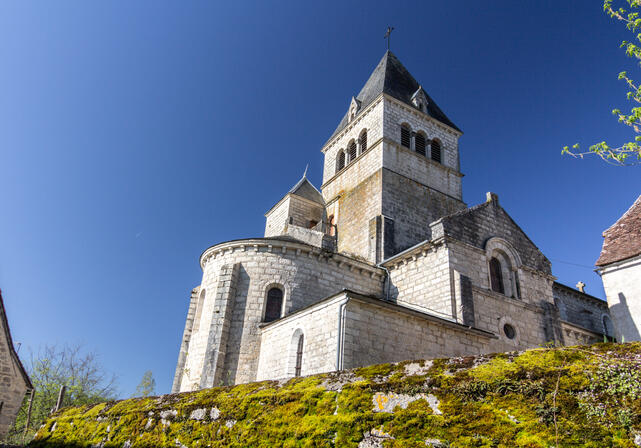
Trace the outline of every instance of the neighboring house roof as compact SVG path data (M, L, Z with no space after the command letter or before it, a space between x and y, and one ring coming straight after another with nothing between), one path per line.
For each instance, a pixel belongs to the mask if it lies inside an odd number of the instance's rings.
M602 266L627 259L641 254L641 196L639 196L632 206L609 228L603 232L604 241L600 255L596 262L596 266Z
M356 98L360 106L357 116L375 99L382 93L387 94L413 107L412 100L413 95L422 87L389 49L378 64ZM460 130L443 112L429 95L425 91L425 95L428 102L427 109L427 114L433 118L459 131ZM346 127L349 121L349 109L329 140Z
M289 190L288 194L293 194L304 198L309 200L320 204L324 206L325 202L322 195L313 185L306 177L306 175L302 175L304 176Z
M1 290L0 292L0 322L2 322L2 325L5 330L5 336L9 349L11 358L13 359L24 380L26 384L28 389L34 389L30 379L15 350L12 339L6 314L5 307L3 302Z

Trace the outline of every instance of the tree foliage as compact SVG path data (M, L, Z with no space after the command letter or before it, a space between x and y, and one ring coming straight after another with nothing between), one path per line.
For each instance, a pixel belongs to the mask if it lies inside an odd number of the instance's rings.
M641 85L629 76L626 71L619 73L618 79L624 81L627 87L627 99L633 103L633 107L626 113L617 108L611 112L617 117L619 122L630 127L636 135L632 140L617 146L612 146L604 141L591 145L587 151L582 152L578 143L570 147L564 147L562 153L571 155L582 159L585 155L597 155L607 162L616 165L629 165L641 163ZM636 60L641 65L641 24L641 18L637 9L641 7L641 0L625 0L630 9L612 7L613 0L604 0L603 8L605 13L612 18L624 23L626 27L634 37L631 41L623 40L620 48L624 48L627 56Z
M25 366L35 389L29 426L26 430L26 440L29 440L49 415L56 404L61 385L66 385L66 392L62 403L62 407L71 406L79 406L114 399L116 394L116 379L114 375L108 375L98 361L96 353L90 352L84 352L81 346L68 346L58 347L54 345L47 345L36 353L32 352L29 361ZM8 437L8 441L16 443L22 441L26 423L30 396L28 393L17 417L16 422Z
M152 371L146 371L136 389L135 396L142 397L147 397L155 394L156 381L153 377Z

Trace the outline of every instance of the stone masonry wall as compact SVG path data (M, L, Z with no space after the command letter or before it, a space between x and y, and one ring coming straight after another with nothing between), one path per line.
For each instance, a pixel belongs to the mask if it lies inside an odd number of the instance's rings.
M462 186L461 181L462 175L457 171L433 160L428 155L424 156L412 150L400 145L400 141L390 139L386 137L383 166L387 169L410 179L424 186L428 187L452 198L457 200L462 201Z
M291 224L306 228L310 228L310 221L314 220L317 224L323 220L324 207L321 205L296 195L290 195L290 206L289 215L291 218Z
M337 334L338 311L345 296L340 294L337 298L329 300L300 313L291 319L285 319L270 325L262 330L261 341L261 351L258 367L257 380L278 379L294 376L298 336L301 332L304 336L304 342L301 375L308 375L336 370Z
M390 299L399 304L421 310L428 313L433 313L442 317L452 318L452 308L449 257L447 248L443 245L432 247L426 245L424 249L409 258L396 263L392 262L385 265L389 271L391 280L390 287Z
M488 353L491 339L468 332L463 328L457 330L416 317L367 303L352 300L348 303L345 317L344 368L360 367L377 363L416 359L423 357L460 356Z
M308 245L276 240L243 240L216 246L205 252L201 286L206 292L199 331L191 336L181 390L189 390L191 385L200 383L205 361L212 348L208 345L209 330L220 317L215 311L215 298L217 293L220 270L223 265L240 264L225 356L225 371L222 375L223 383L238 383L251 381L256 378L260 340L258 324L262 321L267 290L272 286L279 285L284 291L284 314L303 308L347 287L360 293L381 296L384 273L381 269L335 254L330 254Z
M3 320L0 318L0 403L2 403L2 408L0 412L0 436L6 434L14 422L27 390L27 386L22 376L11 355L9 342L5 337L5 330Z
M614 333L611 328L606 329L604 325L604 318L609 319L609 311L607 306L607 302L587 296L579 291L555 283L553 287L554 300L562 320L566 321L597 333L607 333L609 336L614 337Z
M394 238L395 254L431 237L429 224L444 216L460 210L465 207L464 203L452 197L429 188L422 184L387 169L383 169L382 184L382 214L394 220Z
M641 255L606 267L601 270L602 279L610 311L614 324L617 341L641 341Z
M471 208L443 218L443 219L431 224L433 238L445 234L452 238L478 248L484 248L487 240L493 237L499 237L509 241L519 254L524 265L547 274L551 274L551 265L549 261L504 210L500 206L496 197L494 200L480 204Z
M337 222L337 241L338 251L359 256L372 262L376 261L369 258L369 237L369 221L380 214L381 200L381 170L365 179L354 189L344 192L338 202L339 216Z
M277 236L282 234L288 222L290 209L290 197L286 197L277 207L269 211L266 217L265 237Z
M184 370L186 360L188 352L189 344L194 327L194 320L196 313L198 300L200 291L200 287L196 287L191 291L186 321L182 338L176 370L172 386L172 394L181 390L181 384L183 377L182 373Z
M427 135L428 140L436 139L440 140L442 149L442 161L443 165L456 171L460 171L458 141L460 133L438 122L414 108L404 104L396 99L385 97L384 124L384 135L394 141L400 143L400 125L404 123L408 124L413 132L422 131Z
M368 149L365 154L371 150L376 142L382 139L383 135L383 102L382 99L368 106L367 110L357 116L354 120L322 149L325 155L323 177L323 187L336 175L337 159L337 154L341 151L345 150L348 144L352 139L357 141L360 134L365 128L367 131ZM326 200L331 199L323 190L323 194ZM375 169L381 168L379 164Z

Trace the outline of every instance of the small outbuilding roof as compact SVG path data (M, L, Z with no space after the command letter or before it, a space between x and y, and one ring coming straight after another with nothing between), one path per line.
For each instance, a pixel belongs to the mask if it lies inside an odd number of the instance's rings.
M11 357L22 376L28 389L33 389L33 386L29 377L26 371L15 350L12 339L6 314L5 307L3 301L2 294L0 290L0 321L4 330L4 336L6 339L9 349Z
M639 196L632 206L609 228L603 232L604 239L601 253L595 265L601 267L609 264L627 259L641 254L641 196Z

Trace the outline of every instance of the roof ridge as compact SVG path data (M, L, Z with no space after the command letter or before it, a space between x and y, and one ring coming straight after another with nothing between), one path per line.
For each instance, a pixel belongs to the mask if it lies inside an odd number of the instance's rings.
M609 231L614 227L622 220L627 217L627 215L631 213L637 206L641 206L641 195L639 195L639 196L632 205L628 208L626 212L622 215L609 227L603 232L603 236L605 236L605 233Z

